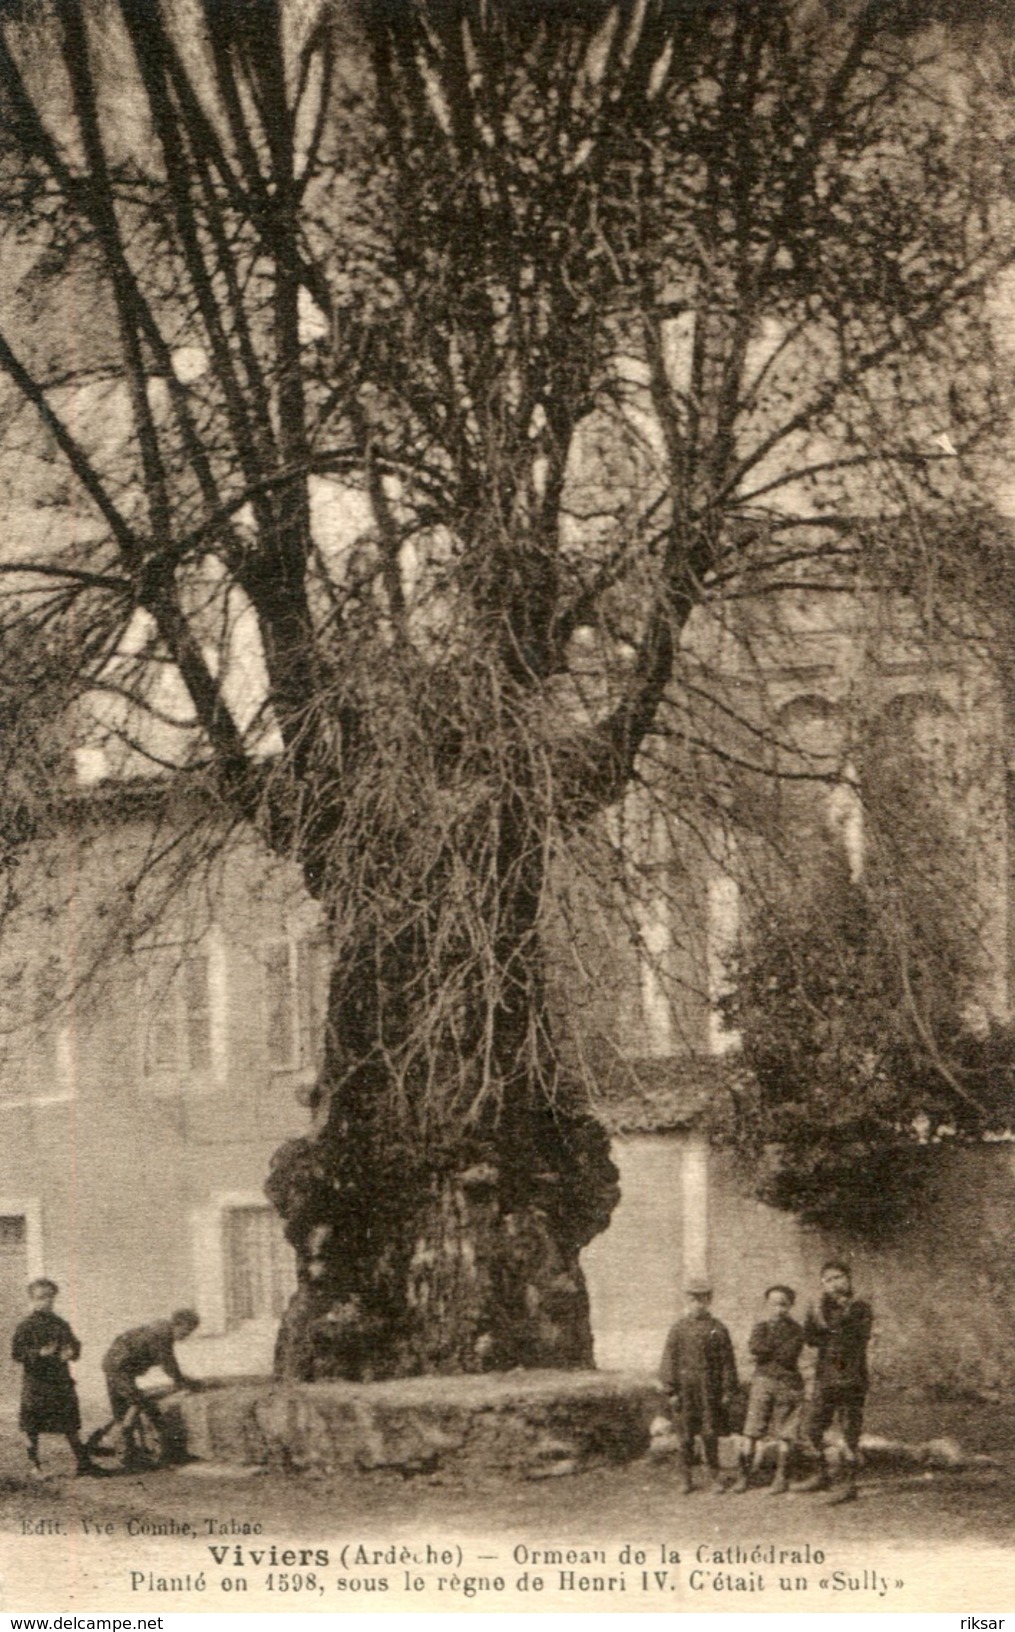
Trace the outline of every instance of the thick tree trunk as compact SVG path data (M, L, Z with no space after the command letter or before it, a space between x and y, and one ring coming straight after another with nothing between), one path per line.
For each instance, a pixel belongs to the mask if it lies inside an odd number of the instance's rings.
M497 860L495 909L489 916L495 973L464 1003L454 978L468 962L463 940L414 931L386 941L384 952L368 937L354 958L347 949L332 980L330 1046L317 1097L317 1129L276 1152L267 1188L298 1254L300 1285L282 1323L276 1355L277 1374L290 1379L386 1376L526 1367L581 1367L593 1364L588 1302L578 1253L607 1224L619 1193L606 1135L587 1108L580 1090L561 1079L553 1057L537 933L543 851L520 836L526 824L515 807L501 829L510 836ZM436 1033L439 1043L422 1058L405 1049L412 1038ZM431 878L426 887L435 912L447 912L449 893ZM457 946L447 967L433 969L434 943ZM442 999L450 1018L435 1025L434 1008ZM391 1062L412 1059L401 1072Z
M524 1366L579 1367L593 1364L588 1305L579 1250L607 1225L619 1192L605 1134L592 1118L558 1103L532 1118L543 1126L517 1139L507 1133L465 1141L440 1164L411 1166L394 1155L379 1125L369 1139L353 1133L335 1107L319 1135L282 1146L273 1165L268 1192L283 1214L300 1265L300 1285L282 1323L277 1352L278 1374L303 1380L331 1376L371 1378L427 1372L463 1372Z

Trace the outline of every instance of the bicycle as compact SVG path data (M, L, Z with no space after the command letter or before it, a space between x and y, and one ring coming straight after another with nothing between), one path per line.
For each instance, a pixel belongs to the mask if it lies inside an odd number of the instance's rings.
M103 1458L110 1472L135 1472L150 1471L167 1465L171 1460L169 1434L155 1402L170 1392L164 1389L146 1393L138 1400L130 1404L123 1416L114 1419L93 1432L85 1444L89 1457Z

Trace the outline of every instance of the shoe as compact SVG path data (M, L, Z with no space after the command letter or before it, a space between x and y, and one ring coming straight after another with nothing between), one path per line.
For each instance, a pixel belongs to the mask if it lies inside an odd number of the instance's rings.
M830 1482L826 1472L819 1472L802 1481L797 1481L790 1487L793 1493L799 1494L825 1491L830 1488Z
M771 1495L780 1495L788 1492L789 1486L785 1471L780 1468L776 1473L771 1483L767 1488L766 1494Z
M691 1474L687 1474L682 1477L681 1484L681 1494L687 1496L693 1494L695 1489Z
M749 1488L749 1482L748 1475L745 1471L741 1471L731 1487L731 1493L736 1494L743 1494L747 1492Z
M858 1491L855 1484L851 1483L833 1493L826 1505L831 1506L844 1505L858 1500Z
M714 1495L722 1495L726 1494L728 1487L726 1481L721 1474L715 1474L711 1479L708 1488L708 1493Z
M76 1466L75 1477L80 1478L88 1477L97 1478L114 1477L114 1470L101 1466L89 1461L80 1463Z

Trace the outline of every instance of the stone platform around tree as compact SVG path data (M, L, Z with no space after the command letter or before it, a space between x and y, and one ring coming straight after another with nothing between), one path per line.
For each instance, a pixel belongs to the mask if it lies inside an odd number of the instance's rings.
M215 1462L256 1464L291 1470L395 1471L405 1474L479 1470L530 1478L553 1477L608 1463L623 1463L645 1455L650 1446L650 1426L665 1402L661 1388L643 1375L578 1371L519 1371L462 1376L428 1376L374 1383L332 1382L286 1385L266 1378L213 1386L195 1394L173 1394L160 1406L175 1446L182 1455Z

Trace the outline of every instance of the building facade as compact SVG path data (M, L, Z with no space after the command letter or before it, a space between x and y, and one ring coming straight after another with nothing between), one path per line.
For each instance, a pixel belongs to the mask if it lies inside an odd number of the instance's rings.
M101 1392L100 1356L116 1332L190 1304L201 1312L200 1338L190 1343L188 1363L199 1374L269 1369L277 1320L295 1283L294 1257L262 1189L271 1153L282 1140L307 1128L306 1091L313 1082L322 1034L326 968L313 910L288 875L242 847L139 937L129 954L103 956L102 941L75 930L114 915L128 860L152 848L155 827L145 811L98 809L50 848L40 868L48 895L63 904L49 926L50 940L83 962L77 990L14 1017L0 1070L0 1250L4 1322L11 1326L23 1304L25 1280L44 1271L61 1285L61 1305L85 1346L78 1377L86 1399ZM7 937L5 971L24 969L30 987L45 964L41 907L24 930L29 946ZM11 1368L5 1359L3 1378L10 1391Z
M44 1272L61 1283L61 1305L85 1346L78 1373L86 1403L101 1394L100 1356L117 1331L191 1304L202 1316L186 1362L197 1374L264 1372L269 1366L278 1318L295 1283L293 1255L261 1190L272 1151L303 1131L323 1033L328 964L314 909L293 870L270 862L253 843L235 843L181 879L154 911L132 895L150 857L172 851L188 815L148 782L111 779L93 758L78 766L85 782L31 861L33 899L0 936L0 1307L9 1330L17 1322L27 1279ZM978 664L935 662L896 629L875 648L822 603L789 598L759 668L758 647L717 628L698 630L698 654L722 679L721 706L749 736L763 720L769 764L751 767L723 791L728 805L711 824L656 819L667 798L616 814L606 848L637 876L624 912L612 912L591 875L570 881L568 914L554 926L556 1004L572 1055L613 1123L624 1194L610 1228L585 1254L599 1364L653 1367L686 1276L709 1272L738 1341L747 1340L759 1289L773 1280L812 1281L823 1252L844 1247L760 1206L696 1131L695 1111L714 1086L717 1062L736 1044L717 1012L745 902L758 880L758 854L778 836L801 885L836 849L852 873L864 868L867 784L903 758L926 783L916 800L938 802L972 862L967 882L978 928L975 1005L992 1020L1007 1021L1010 985L1009 862L1001 693ZM950 1153L919 1239L858 1262L882 1303L878 1351L885 1369L919 1380L934 1336L939 1366L974 1385L993 1386L1010 1363L1015 1291L1002 1248L1015 1222L1012 1146ZM972 1273L996 1313L971 1340L960 1312ZM939 1305L942 1265L956 1314L942 1322ZM2 1357L0 1385L10 1399L16 1377Z

